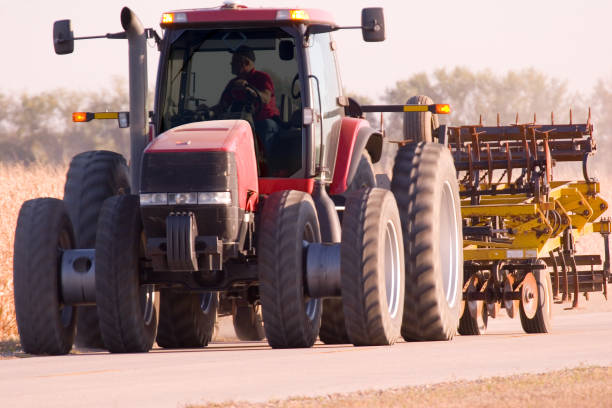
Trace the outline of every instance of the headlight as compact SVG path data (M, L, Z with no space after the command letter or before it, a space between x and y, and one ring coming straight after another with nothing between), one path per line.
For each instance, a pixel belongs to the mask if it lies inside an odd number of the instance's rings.
M193 192L191 193L168 193L168 204L172 205L175 204L197 204L198 193Z
M140 195L140 206L157 205L168 205L168 193L144 193Z
M196 204L205 205L230 205L232 202L231 193L227 191L223 192L196 192L174 193L140 193L140 202L141 206L163 205L192 205Z
M199 204L223 204L227 205L231 204L231 196L230 192L199 192L197 200Z

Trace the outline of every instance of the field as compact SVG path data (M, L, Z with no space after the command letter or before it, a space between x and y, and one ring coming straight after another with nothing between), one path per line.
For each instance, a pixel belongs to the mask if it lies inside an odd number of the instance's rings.
M13 300L12 264L12 256L14 232L19 209L23 201L38 197L62 197L66 170L66 166L29 166L0 164L0 208L2 216L0 226L0 342L15 340L18 334L15 320ZM593 234L578 241L578 251L586 253L601 253L603 249L603 243L599 234ZM602 183L602 196L610 202L612 189L612 183L607 181ZM581 176L576 173L572 179L579 180ZM567 172L560 177L570 179Z

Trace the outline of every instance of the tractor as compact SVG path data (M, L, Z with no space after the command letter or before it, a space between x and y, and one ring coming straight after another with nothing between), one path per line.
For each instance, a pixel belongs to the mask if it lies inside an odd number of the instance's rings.
M266 340L272 348L310 348L318 339L327 344L390 345L402 338L408 341L451 340L457 331L462 305L463 267L461 202L453 156L441 142L447 128L438 125L437 115L448 113L450 108L421 95L399 105L361 105L343 94L332 33L342 29L361 29L364 41L376 42L385 40L383 8L363 8L361 26L339 27L328 12L313 9L251 8L229 1L216 8L171 11L162 15L163 36L144 26L129 7L121 11L122 32L90 37L74 37L69 19L54 24L54 46L57 54L72 53L75 40L101 37L129 41L130 112L76 112L72 118L77 122L111 118L130 130L131 149L129 161L114 151L92 151L79 154L70 162L63 200L41 197L22 204L15 235L14 279L17 322L24 352L35 354L66 354L74 347L103 348L116 353L149 351L155 344L166 349L205 347L211 339L218 315L231 315L240 340ZM364 118L366 112L404 112L404 141L399 143L391 177L381 173L377 165L391 142ZM155 41L160 54L153 110L147 110L147 41Z

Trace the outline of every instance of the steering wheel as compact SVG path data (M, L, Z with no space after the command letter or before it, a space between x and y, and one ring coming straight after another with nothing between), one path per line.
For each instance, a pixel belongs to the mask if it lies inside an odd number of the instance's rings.
M293 99L297 99L301 97L301 91L299 85L299 73L294 76L291 86L291 95ZM297 89L296 90L296 85L298 85Z

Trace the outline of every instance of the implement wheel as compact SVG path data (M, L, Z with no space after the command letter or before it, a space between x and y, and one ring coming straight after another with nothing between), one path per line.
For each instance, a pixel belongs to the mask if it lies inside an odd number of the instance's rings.
M100 321L100 327L105 346L109 351L118 353L137 352L146 352L150 350L155 340L158 325L159 297L153 285L141 285L140 280L141 265L140 261L144 256L143 230L140 213L138 196L130 195L113 196L106 200L101 210L96 241L96 304Z
M128 167L124 158L120 154L109 151L87 151L73 157L67 175L64 193L64 201L74 228L76 243L76 248L95 248L98 217L104 201L109 197L120 194L128 194L130 190ZM75 345L80 348L104 348L99 326L97 311L95 306L78 306L78 312Z
M233 306L233 325L238 339L244 341L259 341L265 339L265 334L261 311L261 305L248 304L246 301L244 304L239 304L236 301Z
M484 301L480 300L467 300L459 322L458 332L462 335L481 335L485 333L488 325L488 312ZM478 285L478 279L476 276L472 276L465 285L464 292L468 294L480 292L480 287L483 285Z
M258 229L258 267L260 283L260 295L265 331L268 342L273 348L290 348L311 347L318 336L321 318L321 299L311 299L305 295L304 272L305 245L309 242L320 242L321 238L318 220L313 200L308 194L297 191L280 191L272 194L266 199L261 215L261 220Z
M413 142L433 142L433 135L439 126L439 120L437 114L433 114L430 112L406 112L404 115L404 140L409 140ZM412 97L407 100L406 104L410 104L429 105L434 103L430 97L422 95L418 95Z
M404 241L404 254L406 265L406 289L402 335L407 340L427 341L432 340L451 340L457 331L462 300L461 294L463 274L462 228L458 185L452 156L447 148L439 144L422 142L404 146L398 150L393 173L392 190L397 200L402 226Z
M374 188L359 191L348 196L342 226L341 259L341 290L346 329L349 338L353 344L358 346L387 345L393 344L400 335L404 298L405 280L401 225L394 195L388 190Z
M550 333L552 326L552 285L549 271L546 269L537 269L532 272L537 286L537 296L533 296L536 299L535 312L532 317L528 316L533 313L526 313L526 309L521 298L520 308L519 306L521 325L526 333Z
M17 324L23 349L26 353L58 355L66 354L71 350L75 335L76 307L64 305L60 296L60 270L62 250L73 249L75 244L72 226L63 202L52 198L40 198L27 201L22 205L17 222L14 245L13 277L14 283L14 296Z
M218 307L218 296L217 292L193 293L178 292L170 289L162 289L160 293L160 300L159 323L156 340L159 346L165 348L197 348L207 346L213 335Z

